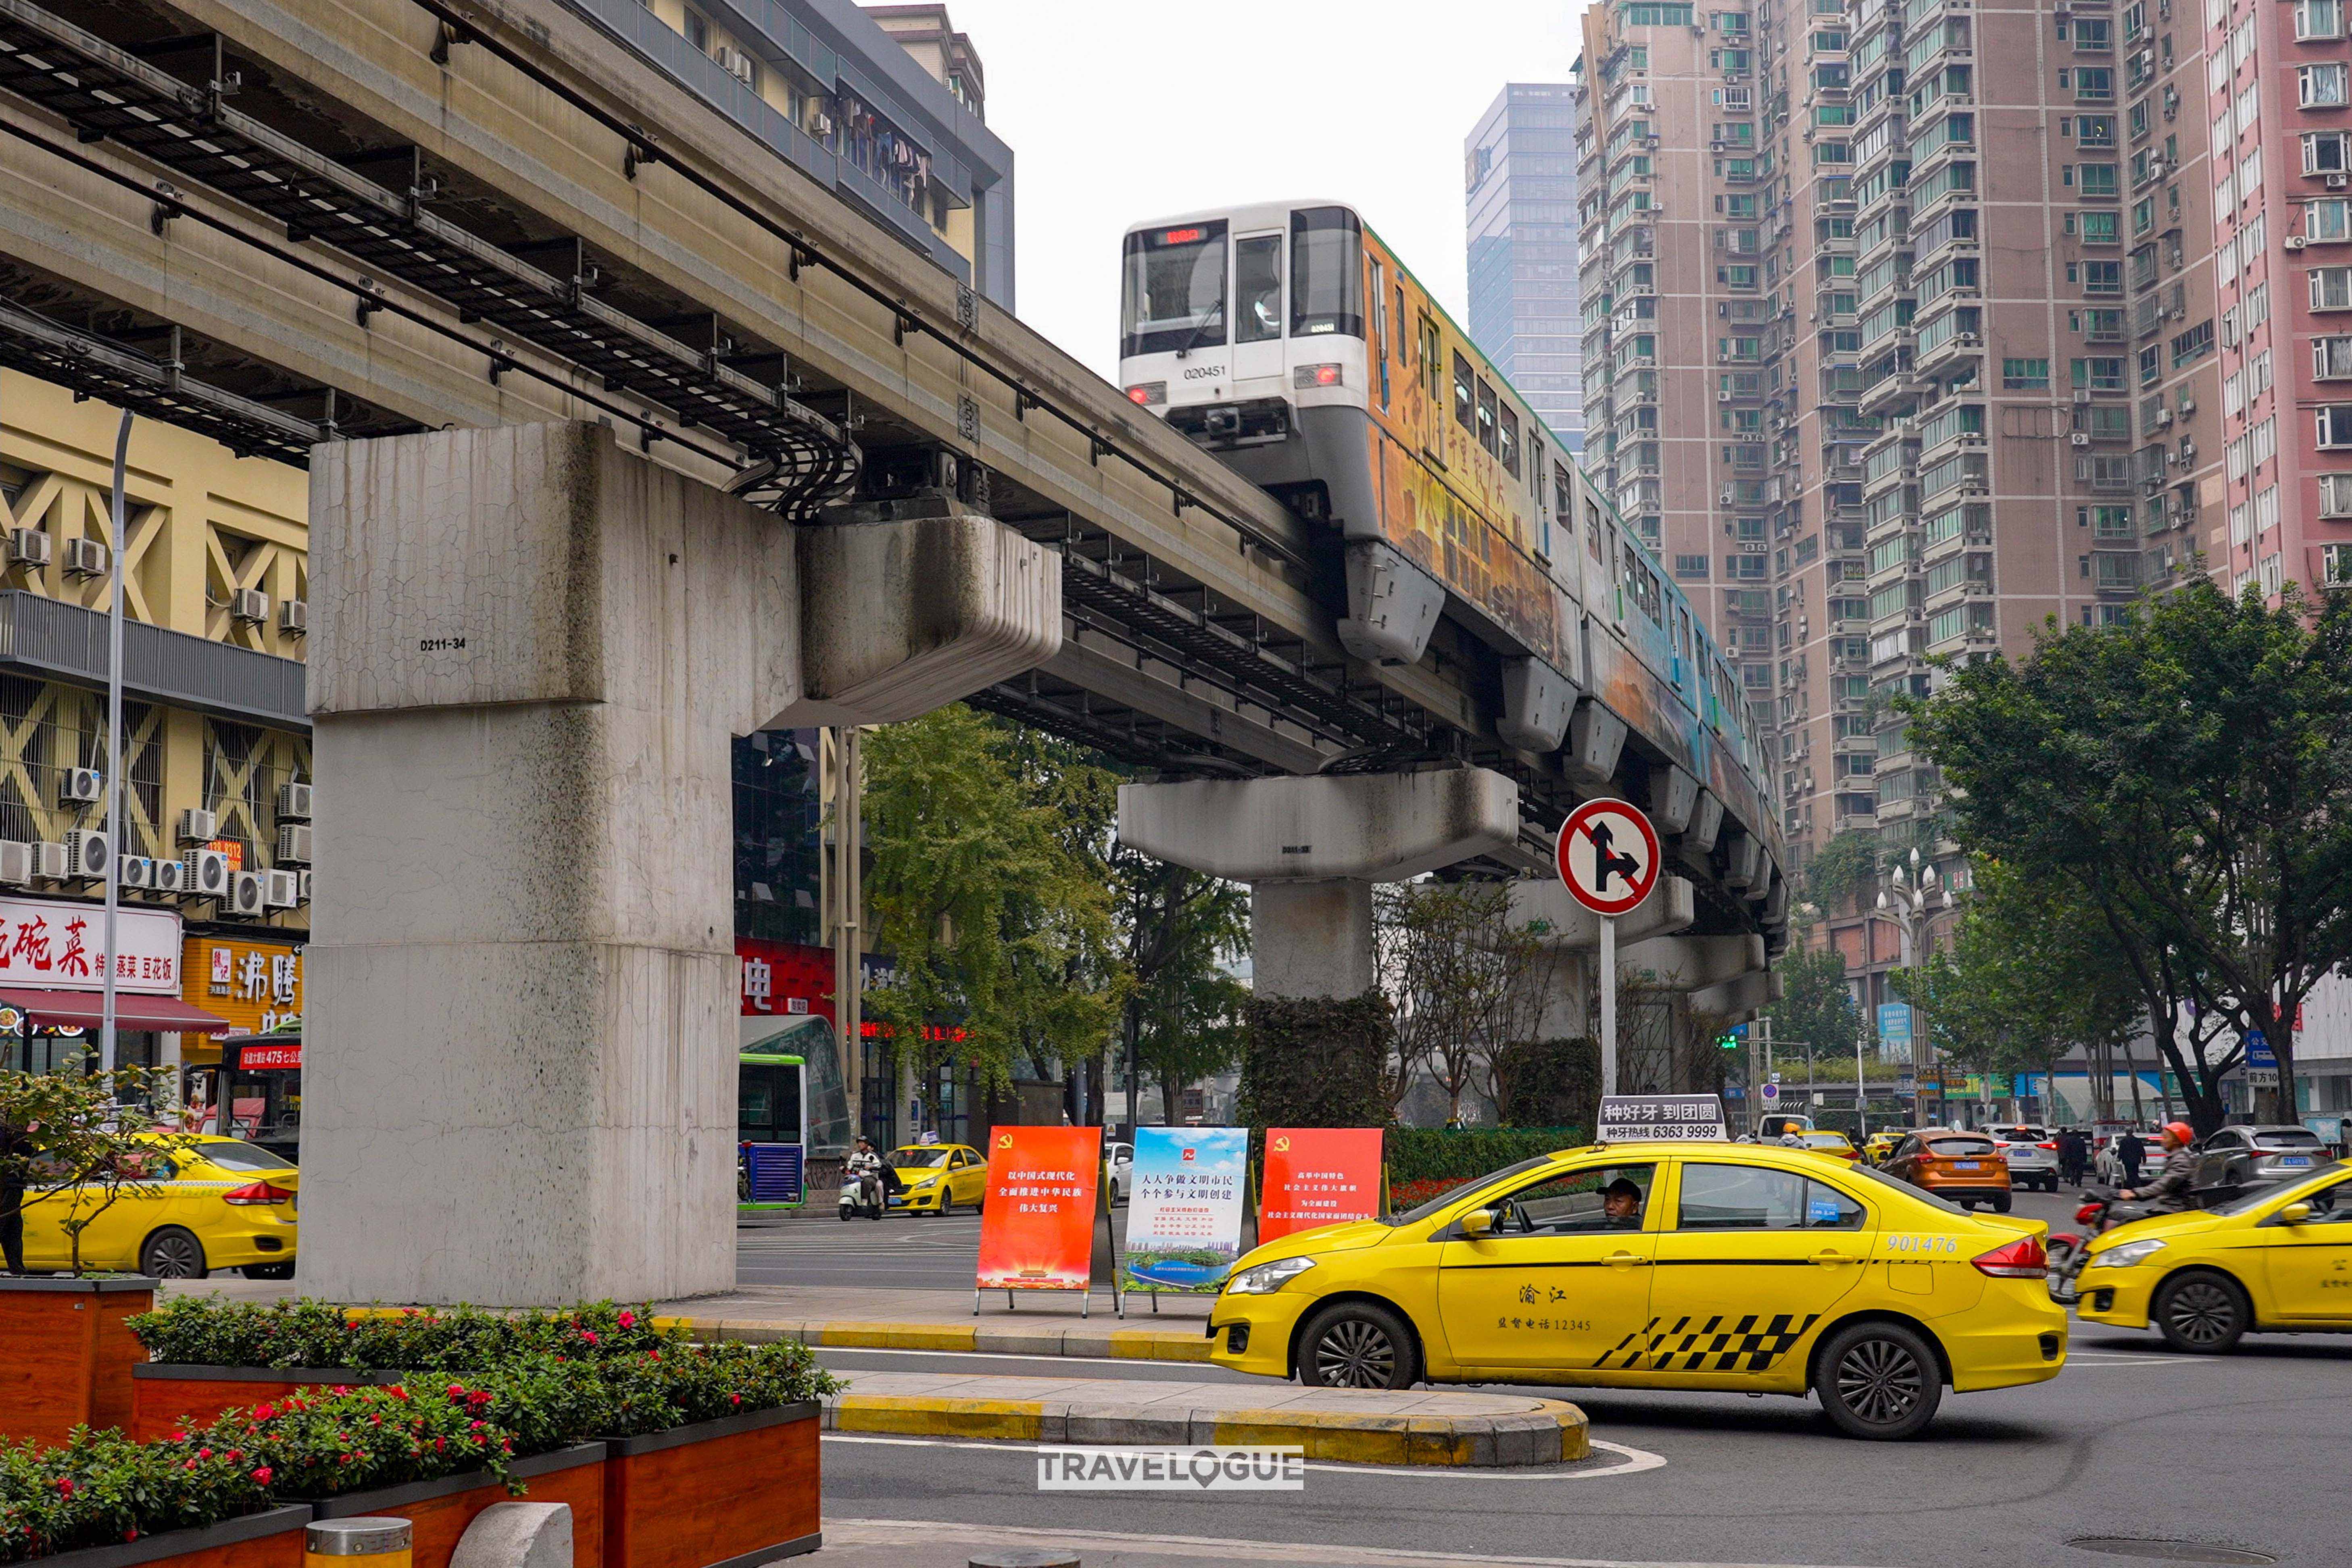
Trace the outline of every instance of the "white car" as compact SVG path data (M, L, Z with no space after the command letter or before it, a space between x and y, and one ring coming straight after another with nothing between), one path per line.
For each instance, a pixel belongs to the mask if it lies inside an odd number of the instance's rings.
M2105 1138L2094 1156L2094 1176L2102 1184L2117 1188L2132 1186L2135 1179L2127 1175L2116 1149L2123 1133L2119 1131ZM2151 1175L2162 1165L2165 1157L2158 1132L2152 1129L2137 1132L2144 1150L2139 1167L2141 1177Z
M1108 1167L1109 1201L1114 1205L1124 1203L1129 1195L1132 1177L1133 1145L1126 1142L1112 1142L1105 1146L1105 1158Z
M1995 1141L2007 1162L2013 1188L2038 1189L2054 1193L2060 1188L2058 1146L2054 1134L2045 1128L2028 1124L1994 1125L1982 1130Z

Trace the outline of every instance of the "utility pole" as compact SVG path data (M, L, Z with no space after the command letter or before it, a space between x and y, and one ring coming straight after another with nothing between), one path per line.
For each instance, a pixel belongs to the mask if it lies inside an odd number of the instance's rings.
M829 753L834 814L834 837L831 884L835 966L835 1010L851 1144L865 1127L863 1098L865 1070L862 1032L862 773L858 728L846 724L832 730Z

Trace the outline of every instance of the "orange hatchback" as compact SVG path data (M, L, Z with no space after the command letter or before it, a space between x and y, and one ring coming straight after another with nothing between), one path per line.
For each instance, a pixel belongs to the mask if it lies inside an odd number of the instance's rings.
M2006 1160L1995 1141L1979 1133L1950 1129L1927 1129L1905 1135L1881 1166L1886 1173L1946 1200L1968 1206L1985 1205L2000 1214L2011 1208L2011 1178Z

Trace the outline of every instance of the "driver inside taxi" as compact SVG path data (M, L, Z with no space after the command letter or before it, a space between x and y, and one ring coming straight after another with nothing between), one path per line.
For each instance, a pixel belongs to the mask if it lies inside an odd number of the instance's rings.
M1604 1190L1602 1205L1605 1227L1611 1229L1636 1230L1640 1228L1643 1199L1641 1188L1630 1179L1619 1176Z

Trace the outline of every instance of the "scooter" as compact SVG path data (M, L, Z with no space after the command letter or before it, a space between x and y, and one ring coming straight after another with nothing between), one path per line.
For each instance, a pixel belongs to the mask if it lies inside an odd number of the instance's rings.
M878 1172L866 1172L843 1184L838 1200L839 1218L845 1222L862 1212L869 1220L882 1220L886 1205L882 1181Z
M2075 1282L2087 1259L2089 1240L2118 1226L2147 1216L2158 1211L2148 1205L2121 1201L2116 1189L2094 1186L2082 1189L2087 1200L2078 1207L2074 1216L2077 1223L2088 1227L2085 1232L2052 1232L2046 1245L2048 1262L2047 1286L2053 1300L2070 1305L2080 1300Z

